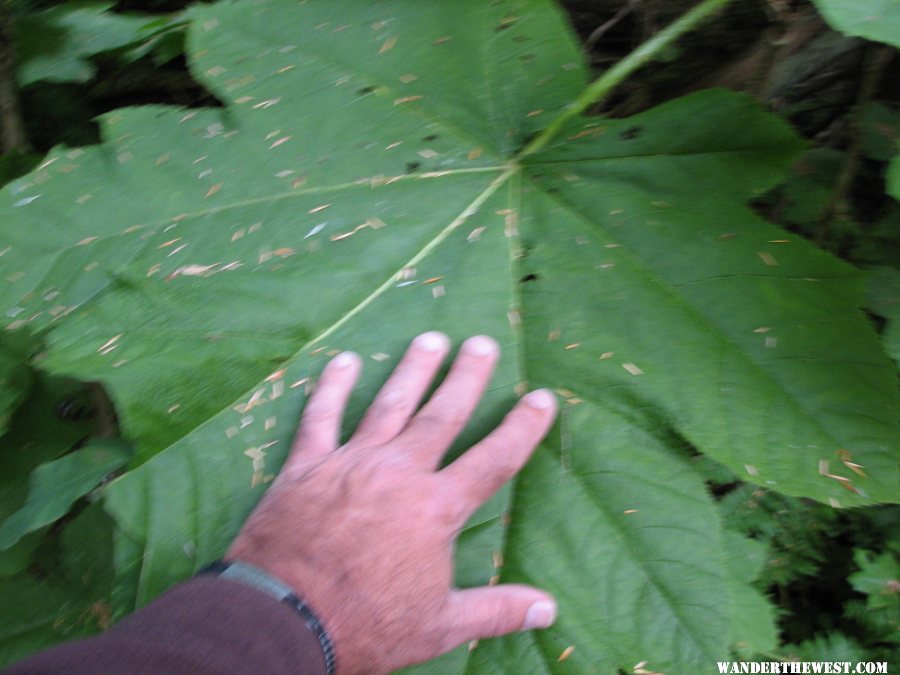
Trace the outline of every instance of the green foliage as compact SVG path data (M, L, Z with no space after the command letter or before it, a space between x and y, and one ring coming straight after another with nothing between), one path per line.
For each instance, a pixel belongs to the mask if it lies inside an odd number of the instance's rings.
M60 641L93 634L109 625L112 611L108 601L111 590L112 570L112 522L98 503L86 509L66 526L61 535L59 549L41 556L42 565L36 569L5 580L0 579L0 662L7 663Z
M473 333L493 334L505 353L477 417L452 452L490 430L525 387L552 387L563 399L561 418L522 475L478 513L459 537L457 582L465 587L493 578L539 584L557 595L562 613L554 629L493 640L448 655L428 672L615 672L641 662L660 672L701 673L730 652L746 657L777 648L776 613L766 591L820 573L838 508L897 501L897 374L860 307L864 278L856 269L760 218L746 203L778 183L805 146L786 125L740 94L705 90L622 120L579 114L646 60L672 49L675 39L723 1L710 0L592 84L560 11L547 0L439 3L266 1L199 6L189 12L188 48L193 75L226 104L223 110L144 106L104 115L101 148L56 148L36 170L0 192L6 226L0 244L0 302L9 349L0 363L0 412L10 419L0 460L0 540L0 608L27 604L28 614L0 621L0 659L9 660L52 641L102 628L112 610L130 611L221 554L281 463L310 386L329 355L350 348L367 357L367 367L346 419L348 432L413 335L434 328L458 340ZM137 450L125 473L101 489L107 514L78 500L121 464L121 454L98 463L68 495L40 489L49 471L81 462L91 444L58 460L78 442L101 434L84 421L52 420L60 384L50 377L102 383L113 402L123 434ZM686 448L716 460L715 473L748 480L716 504L704 482L714 472L697 468ZM794 189L796 224L828 203L827 179ZM58 519L59 537L20 536ZM67 59L83 70L83 46ZM837 636L834 653L855 647Z
M94 76L96 67L92 60L96 55L129 47L129 51L122 51L122 57L133 59L151 51L157 44L164 45L163 58L171 58L172 37L168 37L178 25L178 19L164 20L144 16L119 14L108 11L112 4L107 2L69 2L46 10L25 15L16 22L17 47L19 54L18 82L22 86L40 81L59 82L85 82Z
M893 197L898 200L900 200L900 155L896 155L890 163L887 171L886 178L887 192Z
M876 160L885 161L891 160L900 149L900 112L882 102L876 102L868 106L862 111L863 149L866 154Z
M11 180L27 173L39 163L41 158L40 155L18 151L15 151L0 155L0 187Z
M865 153L876 159L889 162L885 177L886 191L895 199L900 200L900 111L879 102L870 106L864 111L863 122L864 131L863 144Z
M796 657L797 645L804 645L801 654L814 654L817 647L822 649L820 656L805 659L825 659L831 644L848 645L863 652L867 660L887 659L897 640L898 606L896 575L897 532L900 525L900 510L890 506L853 510L836 511L820 504L776 494L749 485L735 486L726 480L716 489L731 489L720 501L727 536L733 536L730 530L740 533L756 546L748 550L743 563L748 573L758 569L753 585L777 601L780 631L785 647L757 649L757 654L779 653L785 657Z
M778 645L778 635L773 607L763 593L750 585L760 575L766 562L766 544L755 539L745 537L733 531L726 530L722 535L726 553L725 564L729 574L729 592L734 610L734 618L732 647L737 654L743 657L751 657L755 654L775 651Z
M822 636L794 645L787 645L785 651L787 657L799 661L815 661L846 662L855 663L867 660L867 654L855 641L840 634L836 633Z
M766 543L768 549L766 562L759 576L761 587L785 586L803 577L815 577L829 560L829 545L833 531L837 528L840 516L836 511L814 503L795 500L749 485L743 485L729 493L720 501L720 508L725 520L726 527Z
M68 516L52 526L56 536L45 537L47 527L26 535L11 547L0 552L0 662L5 663L62 640L92 633L108 624L112 612L109 603L112 581L112 521L98 502L86 508L79 506L75 517ZM35 499L43 492L29 491L29 481L34 481L40 489L42 472L80 463L79 451L57 460L91 433L90 421L79 413L87 403L81 386L70 381L28 373L21 404L12 416L9 429L0 442L0 457L3 469L0 473L0 526L5 534L14 526L16 514L29 511L36 516L61 500L56 490L67 487L58 483L45 493L46 500ZM28 521L29 529L49 520L40 518ZM60 503L55 514L64 514L68 506Z
M873 270L869 275L868 292L868 306L872 311L885 319L887 323L883 333L883 340L885 348L895 361L900 363L900 270L884 267Z
M68 381L51 378L35 377L26 369L22 369L24 376L19 393L22 402L12 417L9 428L0 447L3 469L0 473L0 521L4 521L26 505L31 473L43 463L50 462L68 451L89 433L91 427L83 420L65 421L56 414L57 406L78 400L79 388ZM32 554L42 541L38 533L32 533L8 550L0 551L0 579L8 578L24 570L28 565Z
M0 434L6 433L11 415L21 402L30 385L31 375L25 363L27 359L27 350L22 340L23 334L0 335Z
M854 589L868 596L867 605L868 609L876 609L893 608L895 613L900 607L900 566L896 558L896 552L885 552L878 556L874 556L868 551L857 549L854 553L854 560L860 570L847 578Z
M0 527L0 552L9 549L25 535L52 523L66 514L75 502L96 487L101 480L128 461L127 448L117 441L96 440L90 444L54 461L40 465L30 475L30 485L27 500L21 509L9 516Z
M848 35L856 36L900 47L900 31L896 30L900 22L900 4L894 0L813 0L825 19L837 30Z

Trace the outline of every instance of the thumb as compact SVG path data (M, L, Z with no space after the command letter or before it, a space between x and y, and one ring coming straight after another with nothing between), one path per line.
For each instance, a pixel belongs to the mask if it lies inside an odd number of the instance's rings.
M453 646L476 639L494 637L522 630L547 628L555 622L557 613L556 601L545 592L526 585L506 584L495 586L454 591L451 596L451 625L447 640L453 642Z

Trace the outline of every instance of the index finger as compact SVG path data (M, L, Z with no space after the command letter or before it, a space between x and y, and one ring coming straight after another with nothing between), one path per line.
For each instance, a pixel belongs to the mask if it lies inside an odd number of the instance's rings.
M330 361L322 372L310 398L304 408L300 425L292 446L291 453L284 468L289 469L299 458L325 454L335 450L339 442L343 412L361 369L361 359L353 352L343 352Z

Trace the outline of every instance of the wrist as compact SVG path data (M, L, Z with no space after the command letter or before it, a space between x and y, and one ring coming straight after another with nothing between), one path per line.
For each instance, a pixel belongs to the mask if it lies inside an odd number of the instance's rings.
M241 560L218 560L200 570L197 575L211 575L249 587L291 607L305 624L307 628L316 638L322 650L326 675L334 675L336 667L334 647L331 637L318 617L304 600L297 596L292 587L280 578L261 568Z

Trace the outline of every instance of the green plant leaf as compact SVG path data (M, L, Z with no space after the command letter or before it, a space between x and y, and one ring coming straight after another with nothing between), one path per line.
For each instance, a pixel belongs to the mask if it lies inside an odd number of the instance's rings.
M779 642L775 616L775 609L766 596L750 584L759 574L766 561L766 543L742 536L735 532L726 530L723 534L723 541L725 553L725 566L729 573L728 584L728 591L733 607L733 622L731 648L742 658L751 658L754 654L767 653L777 648Z
M896 500L899 397L891 363L861 311L860 273L757 217L745 202L771 187L803 148L793 132L742 95L706 90L622 121L574 116L602 86L589 87L578 49L555 6L543 0L444 3L266 2L207 5L191 10L188 46L193 74L226 104L225 110L125 109L102 118L103 147L54 151L33 174L12 182L0 195L10 223L0 263L0 309L10 312L6 329L41 335L48 347L37 362L46 371L105 384L125 433L139 451L130 471L105 488L107 511L116 519L116 607L138 607L223 552L283 460L308 390L327 359L341 349L357 350L368 364L346 417L348 433L415 333L444 330L456 341L477 332L496 336L505 352L478 414L450 456L491 429L525 387L551 386L564 398L561 421L522 476L483 507L460 536L457 570L459 585L481 584L496 574L493 553L505 559L500 578L541 583L561 599L561 623L552 631L495 641L445 657L448 673L493 662L509 673L600 667L631 669L639 660L671 672L693 672L726 652L735 624L717 516L684 451L695 448L754 484L840 506ZM571 645L566 667L555 661ZM863 465L863 477L842 462Z
M79 615L83 608L75 602L68 590L32 577L23 575L8 580L0 581L0 665L10 663L62 640L85 635L79 624Z
M135 60L150 53L154 63L158 67L185 55L185 33L186 25L181 14L177 13L167 17L162 17L146 24L143 29L149 36L140 43L130 49L128 54L129 58Z
M126 446L119 441L99 439L59 459L37 467L31 475L27 500L21 509L9 516L0 526L0 551L10 548L25 535L54 522L66 514L74 502L92 490L109 474L126 463L130 454Z
M151 17L118 14L108 11L114 4L107 2L69 2L38 12L27 14L16 21L15 29L19 56L17 78L20 87L39 81L60 82L85 82L92 78L96 69L89 57L123 47L150 37L144 27L151 21Z
M35 551L41 543L45 534L43 529L24 536L14 545L0 553L0 580L4 580L17 575L27 568Z
M868 607L867 600L850 600L844 604L843 613L846 618L858 623L863 629L868 642L880 642L886 644L900 645L900 609L897 604L874 610Z
M897 154L889 163L886 175L886 187L887 193L895 199L900 201L900 154Z
M92 504L85 509L64 528L60 540L60 564L58 569L43 570L44 576L25 574L0 582L0 667L24 657L33 652L63 640L92 635L108 627L112 615L108 597L114 574L111 565L112 547L112 521L103 511L100 504Z
M883 332L882 339L886 350L896 362L900 364L900 271L886 267L880 267L869 272L867 290L867 305L870 310L884 318L887 323Z
M500 579L552 588L560 609L558 621L551 630L513 636L478 644L468 673L487 672L491 663L503 663L505 672L553 672L561 655L572 672L614 672L644 660L651 672L705 672L711 662L722 658L730 636L722 628L730 625L732 614L717 515L697 473L687 460L672 454L671 446L653 425L638 424L608 409L603 401L591 401L564 410L560 424L516 482Z
M77 584L86 600L92 604L100 602L106 606L102 609L98 607L94 607L95 617L99 628L105 628L109 621L109 598L114 582L113 548L114 522L104 511L100 503L96 502L89 505L67 524L60 537L61 561L61 576L68 581Z
M534 180L551 202L539 213L553 225L553 236L541 240L522 268L554 270L532 302L529 375L551 382L567 371L566 381L575 391L599 392L614 383L630 393L623 398L633 407L658 406L659 423L676 429L694 445L749 480L788 494L809 496L836 504L859 503L855 489L887 501L897 498L895 487L859 487L839 461L841 447L865 452L896 480L896 425L891 419L898 404L893 378L869 326L861 322L846 331L832 324L811 338L812 325L825 318L812 309L827 285L837 293L821 308L830 313L841 305L845 316L855 316L859 289L852 271L759 220L738 205L740 196L764 190L774 162L784 161L792 140L768 118L755 115L732 99L709 100L716 94L707 92L624 121L596 123L568 138L600 129L596 139L571 141L544 152ZM840 349L863 349L879 354L870 365L841 366ZM868 383L880 380L886 406L874 414L850 401L873 400ZM562 346L547 350L546 336L562 330ZM868 372L865 383L849 373L861 367ZM690 198L690 184L702 184L705 191ZM579 302L559 302L577 288ZM638 362L634 349L640 344L649 346ZM854 390L833 391L837 379ZM592 284L577 281L589 274L598 281ZM765 420L758 414L765 409L776 417ZM679 391L692 392L673 405ZM699 106L709 105L701 123ZM818 398L826 391L831 403ZM716 140L705 134L715 128ZM607 189L588 189L602 183Z
M861 647L857 641L840 633L828 633L803 642L799 644L793 644L785 645L781 651L788 659L800 661L810 661L815 660L837 662L859 662L868 660L866 651Z
M776 649L779 643L775 608L765 594L754 588L745 584L731 582L727 587L733 609L732 641L731 646L738 656L745 659L752 659L755 655L769 653Z
M15 150L0 155L0 187L11 180L27 173L32 169L40 162L41 156L33 153Z
M766 561L766 551L767 547L765 542L743 536L739 533L727 529L723 534L723 541L725 549L725 564L732 578L742 583L750 583L757 579Z
M834 186L840 171L846 160L845 153L825 148L816 148L807 152L796 162L790 175L777 190L783 195L783 204L781 215L785 223L802 227L807 232L814 232L833 194Z
M900 111L882 102L873 102L864 108L861 119L862 139L862 148L867 156L880 161L889 161L900 149Z
M31 374L26 365L25 347L21 344L24 334L0 336L0 437L6 432L12 415L27 394L31 383Z
M848 580L855 590L868 596L867 605L869 609L876 609L888 607L894 607L900 609L900 563L889 551L875 557L871 552L856 548L854 552L854 561L860 570L849 576Z
M29 475L42 463L50 462L71 450L77 442L89 435L90 425L86 419L65 420L59 413L59 408L75 403L80 404L81 386L66 379L48 377L39 375L31 378L30 386L22 403L12 416L9 430L0 440L0 459L3 469L0 473L0 521L4 520L23 506L27 500Z
M833 28L848 35L862 37L866 39L886 43L900 48L900 4L893 0L813 0L826 20Z

